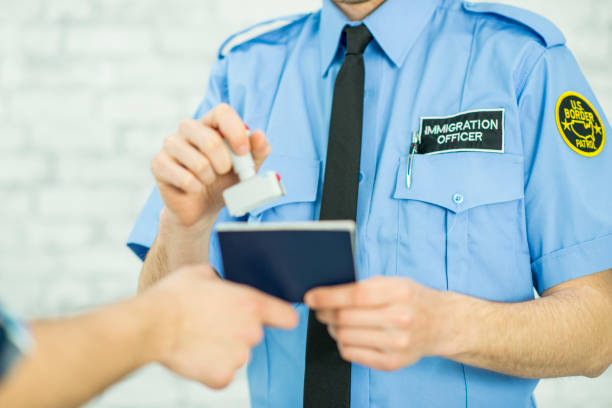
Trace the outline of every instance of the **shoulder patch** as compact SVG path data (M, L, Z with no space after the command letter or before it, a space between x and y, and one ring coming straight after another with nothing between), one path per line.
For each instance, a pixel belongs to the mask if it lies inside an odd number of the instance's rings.
M519 23L529 28L539 35L548 48L565 44L566 40L565 37L559 28L549 20L540 15L530 11L509 5L494 3L475 3L467 1L463 3L464 9L470 12L496 15L501 16Z
M263 35L283 28L299 20L308 15L309 14L297 14L289 16L277 18L261 22L238 32L232 35L223 42L218 51L218 58L222 59L234 48L239 45L246 43Z
M575 92L566 92L559 97L556 107L556 120L559 131L563 139L572 150L581 155L587 157L593 157L599 154L603 149L605 142L605 127L598 113L591 103L583 96Z

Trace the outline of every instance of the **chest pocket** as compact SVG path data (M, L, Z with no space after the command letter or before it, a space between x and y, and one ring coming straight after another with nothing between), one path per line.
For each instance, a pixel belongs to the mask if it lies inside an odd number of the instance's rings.
M248 221L253 222L284 221L309 221L314 219L316 211L315 204L317 199L321 164L321 160L275 154L268 157L262 165L261 171L273 170L279 174L286 191L286 195L254 210L249 214Z
M397 274L409 276L438 289L447 289L485 298L498 299L512 297L513 290L508 291L506 287L516 284L517 263L516 258L521 249L523 214L523 158L518 155L475 152L457 152L435 155L414 155L411 186L407 185L408 159L400 159L393 198L398 204L398 225Z

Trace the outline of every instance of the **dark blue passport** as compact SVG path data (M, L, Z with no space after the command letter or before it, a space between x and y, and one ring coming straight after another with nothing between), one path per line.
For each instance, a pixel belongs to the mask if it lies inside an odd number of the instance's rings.
M251 286L276 297L295 303L303 302L304 293L313 288L354 282L356 278L354 251L355 222L350 221L323 221L319 222L284 223L265 223L259 224L233 223L221 224L217 227L225 278L231 281Z

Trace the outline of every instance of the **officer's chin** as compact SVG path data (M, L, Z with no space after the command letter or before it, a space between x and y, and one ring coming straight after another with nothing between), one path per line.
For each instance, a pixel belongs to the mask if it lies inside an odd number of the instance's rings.
M350 4L354 4L365 3L373 0L333 0L333 2L337 3Z

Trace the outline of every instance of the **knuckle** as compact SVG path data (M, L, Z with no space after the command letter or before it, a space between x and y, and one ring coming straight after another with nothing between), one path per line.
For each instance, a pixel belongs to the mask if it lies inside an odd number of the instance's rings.
M412 285L406 284L402 284L404 285L399 285L399 287L400 295L404 297L405 298L409 298L413 295L414 289Z
M255 345L256 344L260 343L263 339L264 335L264 329L258 326L253 330L252 339L251 337L252 342L251 343Z
M257 316L261 316L263 313L263 306L262 302L258 299L254 299L251 304L251 309L254 315Z
M369 286L373 288L377 288L380 290L391 290L393 289L397 286L393 280L394 279L384 276L377 276L372 278L367 281L368 285Z
M245 348L242 348L235 354L236 358L236 367L240 368L241 367L245 365L250 360L251 354L250 349L247 347L243 347Z
M327 330L329 334L332 338L338 342L337 333L337 327L333 325L327 325Z
M209 166L209 162L206 158L202 157L200 157L197 161L195 165L195 169L194 170L199 174L203 174L207 172L208 172Z
M254 316L259 316L262 314L263 310L263 304L260 298L257 296L253 294L249 294L246 300L246 305L248 309L249 312Z
M409 347L410 345L410 336L404 333L403 333L396 335L393 339L392 343L394 348L397 349L405 349Z
M315 312L316 319L323 323L328 323L330 320L327 315L326 312L318 311Z
M155 174L157 174L158 173L161 166L161 156L158 154L151 160L150 165L151 171Z
M391 356L386 356L381 360L380 365L381 369L384 371L396 371L399 367L399 366L395 359L390 357Z
M391 362L388 361L388 359L384 359L378 364L380 365L380 369L384 371L392 371Z
M392 324L397 327L408 327L412 324L413 318L411 314L407 312L402 312L404 313L398 313L394 314L392 320Z
M232 162L230 158L228 157L223 157L217 161L217 169L219 174L224 175L229 173L232 169Z
M341 343L347 343L350 339L350 334L347 330L340 328L339 328L335 330L337 341Z
M213 388L217 389L221 389L227 387L232 381L234 376L234 372L232 369L228 368L223 368L225 369L220 370L217 376L215 383L214 382Z
M366 287L362 286L357 286L353 292L352 295L352 301L357 304L361 304L366 302L368 298L368 290Z
M244 351L243 358L243 365L247 364L249 362L251 358L251 352L250 348L248 348Z
M232 112L233 110L231 106L229 104L225 103L221 103L217 105L216 109L216 113L220 114L221 115L225 115Z
M213 153L217 152L223 148L224 148L224 144L221 138L216 135L212 134L210 134L206 136L204 146L205 150L209 152Z
M336 322L342 325L346 325L350 324L351 320L351 314L349 311L345 310L341 310L336 312L336 314L335 318Z
M179 187L182 189L189 189L189 187L191 187L195 181L195 179L191 174L187 173L182 179L180 183L179 182Z
M211 185L216 181L216 176L214 172L211 169L209 165L209 170L205 171L202 177L203 177L204 182L205 184L210 186Z
M178 133L183 134L187 133L191 130L194 121L190 119L184 119L179 122L178 129Z
M174 134L169 136L164 139L162 145L164 150L169 152L173 150L178 144L178 137Z

